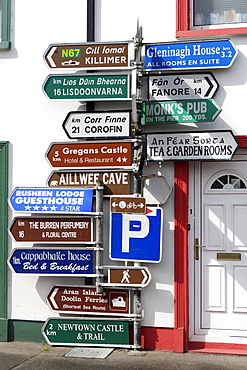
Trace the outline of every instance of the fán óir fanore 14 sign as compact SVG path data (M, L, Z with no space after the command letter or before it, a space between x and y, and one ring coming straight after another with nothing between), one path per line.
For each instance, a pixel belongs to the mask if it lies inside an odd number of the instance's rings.
M92 250L78 250L72 249L68 250L62 249L52 249L48 248L42 249L34 249L29 248L25 249L14 249L8 261L9 265L14 272L18 274L26 274L48 276L74 276L83 275L90 276L94 275L93 252Z
M12 209L17 212L42 213L74 213L91 212L92 210L93 189L87 188L77 188L79 189L63 188L56 189L52 188L16 188L10 196L9 203Z
M230 40L212 40L210 41L193 42L179 43L181 42L174 43L145 45L145 56L144 69L149 70L165 70L174 69L178 70L189 69L198 69L227 68L231 66L237 55L237 51Z
M151 134L147 136L147 161L153 161L178 160L231 160L238 146L237 142L231 131L214 131L212 132L175 133L163 134Z

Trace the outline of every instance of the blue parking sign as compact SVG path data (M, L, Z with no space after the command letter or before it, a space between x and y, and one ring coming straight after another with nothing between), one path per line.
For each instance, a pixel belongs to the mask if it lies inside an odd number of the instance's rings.
M115 213L111 213L110 236L110 259L115 260L127 260L132 261L157 263L161 261L162 244L163 212L161 208L155 207L147 207L147 214Z

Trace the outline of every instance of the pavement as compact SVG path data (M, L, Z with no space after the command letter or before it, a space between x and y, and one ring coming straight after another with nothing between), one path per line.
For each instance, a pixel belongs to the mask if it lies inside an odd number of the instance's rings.
M247 356L224 355L197 353L190 352L182 354L178 353L158 351L115 349L105 359L95 358L67 357L70 352L82 348L68 347L55 347L40 343L18 342L0 342L0 370L10 370L12 369L19 370L81 370L85 369L89 370L93 369L97 370L110 369L142 370L149 369L159 369L168 370L172 369L181 370L193 369L208 370L236 370L247 369Z

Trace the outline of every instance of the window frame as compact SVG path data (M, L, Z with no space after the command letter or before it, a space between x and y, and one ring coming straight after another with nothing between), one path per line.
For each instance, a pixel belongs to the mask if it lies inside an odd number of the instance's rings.
M3 49L9 49L11 48L10 35L11 15L11 0L2 0L2 14L1 33L0 50Z
M196 29L190 30L190 8L191 0L176 0L176 37L179 38L199 37L212 36L225 36L247 34L247 27L239 27L229 28L229 27L210 29Z

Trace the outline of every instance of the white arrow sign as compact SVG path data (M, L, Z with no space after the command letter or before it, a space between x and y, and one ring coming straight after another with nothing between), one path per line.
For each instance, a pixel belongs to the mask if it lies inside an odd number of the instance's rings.
M218 88L218 83L214 77L211 73L202 73L198 74L192 73L194 74L174 74L162 76L149 76L149 101L160 101L173 100L196 99L209 99L213 97L216 92Z
M91 112L77 111L73 111L68 113L63 123L63 127L65 131L69 138L75 138L116 137L129 137L130 133L130 111L113 111Z
M151 134L147 136L147 160L150 161L179 160L231 160L238 146L238 144L234 136L231 131L214 131L212 132L192 132L180 133L180 132L165 134Z
M149 284L151 280L151 276L150 272L147 267L142 267L128 266L124 267L118 266L103 266L104 270L106 267L108 270L108 281L107 283L103 283L100 285L105 286L122 286L126 287L130 286L137 287L145 287Z
M59 289L57 288L56 287L50 297L50 299L55 309L58 309L59 307L56 302L55 299L55 297Z

